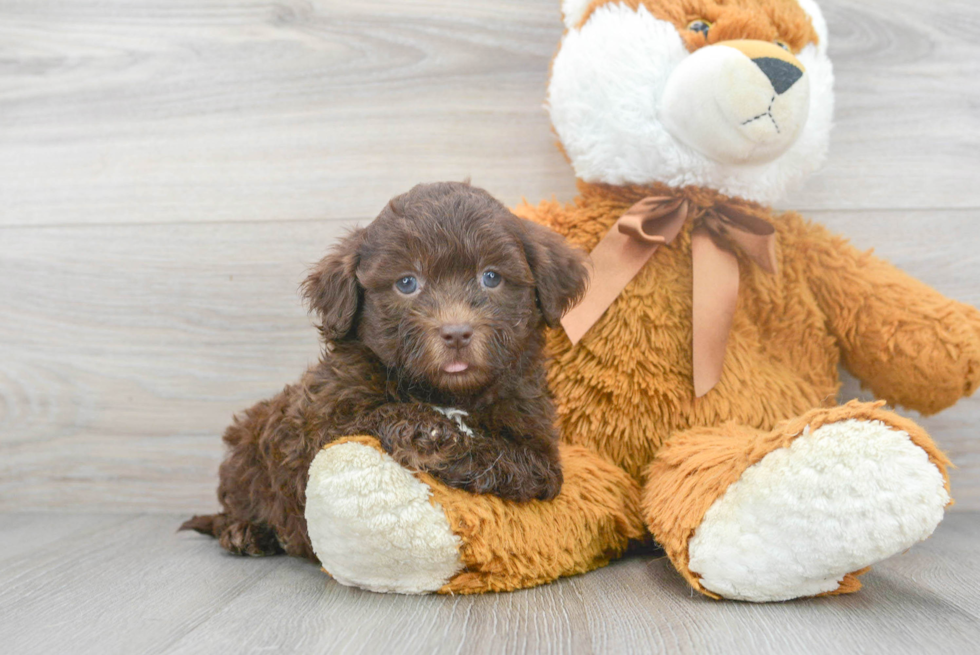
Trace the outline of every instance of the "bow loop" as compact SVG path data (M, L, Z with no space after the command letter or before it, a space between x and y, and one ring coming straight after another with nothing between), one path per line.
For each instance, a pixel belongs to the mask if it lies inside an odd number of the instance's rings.
M618 231L640 241L650 244L664 244L672 242L681 229L689 214L688 200L668 197L648 197L633 205L616 223Z
M770 223L734 205L720 203L705 212L700 222L710 234L718 247L734 250L741 250L757 265L770 274L776 274L778 267L775 246L776 242L775 229Z

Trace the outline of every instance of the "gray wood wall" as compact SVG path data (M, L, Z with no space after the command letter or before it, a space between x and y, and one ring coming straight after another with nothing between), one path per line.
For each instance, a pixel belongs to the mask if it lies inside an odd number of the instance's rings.
M556 0L284 0L0 0L0 510L61 508L116 511L189 511L213 508L221 432L232 413L292 382L317 353L316 337L296 292L304 271L346 227L373 217L389 197L419 181L471 178L507 202L574 196L573 173L555 148L543 104L548 64L561 34ZM837 76L837 119L828 166L782 205L809 213L955 298L980 306L980 155L980 23L971 0L824 0ZM968 400L925 423L960 467L953 476L958 508L980 509L980 400Z

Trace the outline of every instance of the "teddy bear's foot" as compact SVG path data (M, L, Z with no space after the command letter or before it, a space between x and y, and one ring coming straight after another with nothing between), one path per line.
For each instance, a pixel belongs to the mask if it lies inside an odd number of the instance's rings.
M785 422L770 433L735 426L683 433L649 469L650 480L645 497L646 512L673 512L678 523L688 526L685 535L655 519L650 526L677 566L694 587L713 596L760 602L853 591L861 586L852 575L929 537L939 523L950 500L945 472L948 462L918 425L873 405L855 403L828 410L816 410L801 418ZM669 449L700 449L693 462L685 462ZM688 499L669 503L669 495ZM673 456L676 467L665 466ZM663 488L678 482L682 488Z
M312 546L324 569L341 584L360 587L371 591L416 594L437 591L463 568L459 553L460 539L455 536L441 507L431 502L429 488L377 447L374 440L355 438L323 449L312 461L306 495L306 518Z
M552 501L509 502L491 495L478 495L445 486L427 474L409 472L384 453L377 440L366 436L342 439L325 447L312 462L307 490L306 518L313 549L327 571L339 582L376 591L408 593L438 592L450 594L516 590L597 568L625 551L630 540L643 538L645 531L639 512L639 487L625 472L582 447L560 445L564 483L560 494Z

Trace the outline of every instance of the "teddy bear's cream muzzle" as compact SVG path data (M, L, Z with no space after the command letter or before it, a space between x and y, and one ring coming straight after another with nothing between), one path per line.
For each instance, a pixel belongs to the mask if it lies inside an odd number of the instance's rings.
M684 60L672 73L665 88L660 111L660 118L667 131L678 140L711 159L729 165L766 163L780 156L795 142L807 120L809 109L809 79L803 65L791 54L776 44L758 41L741 40L723 42L699 49Z

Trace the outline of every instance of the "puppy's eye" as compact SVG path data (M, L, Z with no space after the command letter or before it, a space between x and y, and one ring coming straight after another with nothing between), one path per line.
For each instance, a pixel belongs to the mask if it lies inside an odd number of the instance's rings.
M417 278L413 276L406 276L395 282L394 288L400 293L404 295L413 295L419 288L419 284Z
M496 271L485 271L481 277L481 283L484 288L494 288L500 285L502 278Z
M688 24L687 28L688 30L700 33L704 36L707 37L709 31L711 26L710 22L700 19L695 20Z
M775 43L776 45L789 52L791 52L789 45L785 42L781 40L776 40Z

